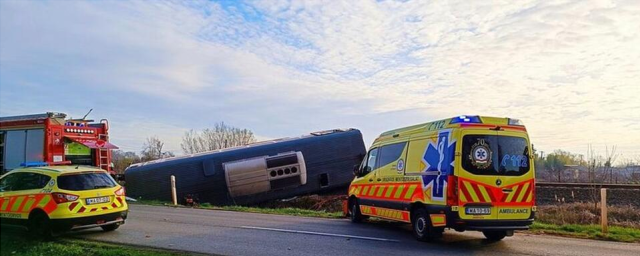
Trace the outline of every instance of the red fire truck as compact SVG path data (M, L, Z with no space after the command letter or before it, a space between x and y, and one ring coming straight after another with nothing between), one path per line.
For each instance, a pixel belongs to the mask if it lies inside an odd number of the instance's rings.
M82 119L66 119L67 114L49 112L42 114L0 117L0 172L4 173L22 166L75 164L96 166L113 173L111 166L111 150L119 148L110 143L108 133L109 127L107 119L103 119L98 122Z

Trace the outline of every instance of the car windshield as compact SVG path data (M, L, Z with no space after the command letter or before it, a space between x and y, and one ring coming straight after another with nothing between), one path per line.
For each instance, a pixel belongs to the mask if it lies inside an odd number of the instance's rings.
M97 189L106 188L111 188L116 186L116 183L111 176L106 173L98 172L93 173L85 173L66 175L59 176L57 179L58 181L58 188L66 190L77 191Z
M526 174L530 169L529 147L525 138L519 137L491 135L467 135L463 137L462 166L465 170L477 175L489 175L518 176Z

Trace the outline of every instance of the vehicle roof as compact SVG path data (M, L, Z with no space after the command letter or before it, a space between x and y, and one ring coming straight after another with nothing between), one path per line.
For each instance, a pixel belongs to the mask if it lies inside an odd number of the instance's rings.
M54 166L34 167L30 167L15 169L8 173L21 172L34 172L52 174L62 174L79 173L91 171L91 172L100 171L106 172L105 170L95 167L91 166L73 165L66 165L62 166Z
M467 125L484 125L509 126L509 122L510 118L506 117L500 117L478 116L467 115L465 116L458 116L434 121L391 130L384 132L376 139L374 143L379 141L388 139L394 137L403 137L408 136L413 134L417 134L436 131L444 129L460 128L464 123L462 122L451 124L452 119L457 119L467 117L471 117L473 118L478 117L481 121L481 123L467 123ZM524 129L523 125L521 128Z
M127 169L133 168L165 162L168 163L181 160L194 159L194 157L205 157L220 153L252 149L263 147L268 147L274 145L280 145L288 143L293 143L299 140L318 138L329 138L335 135L357 133L360 137L360 130L353 128L347 128L343 129L337 128L339 129L334 129L314 132L297 137L289 137L257 142L245 145L221 149L174 157L160 159L139 163L131 164Z

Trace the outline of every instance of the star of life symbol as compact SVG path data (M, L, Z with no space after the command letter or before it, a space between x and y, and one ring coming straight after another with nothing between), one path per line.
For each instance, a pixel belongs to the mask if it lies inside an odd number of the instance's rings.
M492 152L489 147L486 143L484 139L480 139L477 143L473 144L471 149L471 153L469 157L471 161L472 165L480 169L484 169L488 168L491 164L492 158Z
M423 158L424 167L423 172L429 172L430 174L426 175L422 175L424 189L431 188L431 201L445 201L445 189L447 186L447 176L453 173L453 166L455 151L455 141L450 138L451 130L443 130L439 132L437 141L430 141L427 146Z
M487 153L486 149L482 147L478 147L476 150L476 160L479 161L486 161L487 155Z

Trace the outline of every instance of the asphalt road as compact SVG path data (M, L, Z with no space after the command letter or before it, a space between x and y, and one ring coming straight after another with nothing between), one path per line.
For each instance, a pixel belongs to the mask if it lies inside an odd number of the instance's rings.
M482 234L478 232L457 233L449 230L442 241L430 243L418 242L413 238L407 225L383 222L354 224L344 219L323 219L208 210L132 205L127 223L115 232L105 233L97 229L78 232L72 235L88 239L125 244L140 245L209 254L236 255L339 255L429 255L456 254L492 255L497 253L515 255L640 255L640 244L634 244L587 240L528 234L517 234L500 242L491 243L484 240Z

